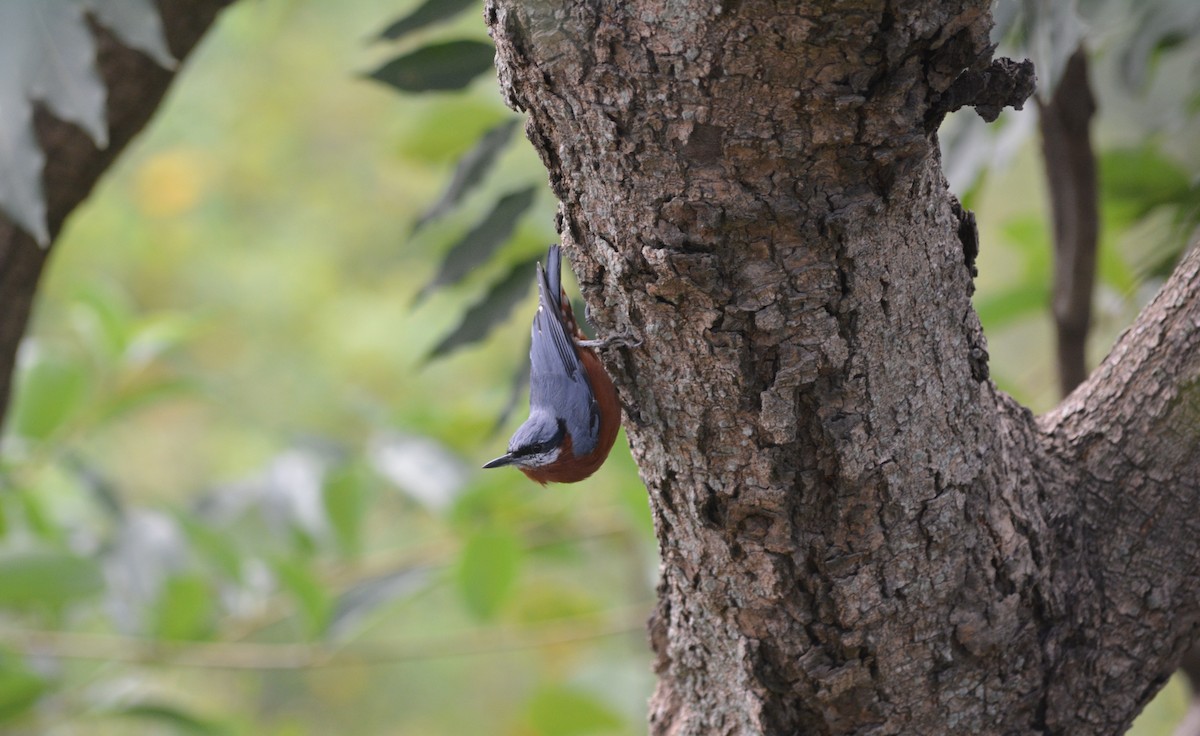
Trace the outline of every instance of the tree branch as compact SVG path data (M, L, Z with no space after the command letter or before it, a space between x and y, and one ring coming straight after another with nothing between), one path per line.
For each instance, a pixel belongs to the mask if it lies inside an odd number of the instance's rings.
M494 629L432 641L408 642L299 643L289 644L244 642L188 642L155 640L136 637L57 631L18 629L0 629L0 640L8 651L35 657L112 661L150 665L236 670L284 670L383 665L432 659L493 654L556 646L641 631L649 608L647 604L594 616L586 616L538 625L534 631L517 629L499 633Z
M1081 45L1069 59L1059 85L1048 102L1039 102L1043 160L1051 198L1055 249L1053 311L1057 333L1057 362L1062 395L1068 394L1087 377L1086 346L1090 322L1099 224L1098 220L1096 168L1089 128L1096 106L1089 84L1086 51Z
M1200 498L1200 249L1194 247L1181 261L1172 277L1087 380L1039 423L1054 454L1073 470L1072 492L1057 513L1068 555L1079 560L1080 577L1064 585L1079 596L1074 640L1058 642L1065 652L1061 669L1080 668L1105 672L1104 679L1072 678L1072 697L1117 707L1124 697L1141 703L1169 677L1193 639L1200 613L1200 518L1193 512Z
M40 106L35 115L37 138L47 158L43 178L51 238L56 239L69 213L87 197L97 180L138 131L148 122L177 72L165 70L142 52L122 46L110 32L93 24L97 40L97 66L106 87L109 146L98 150L88 134L74 125L57 119ZM49 252L0 213L0 420L8 405L16 351L25 331L38 281ZM182 61L212 23L217 13L233 0L159 0L165 35L172 53Z

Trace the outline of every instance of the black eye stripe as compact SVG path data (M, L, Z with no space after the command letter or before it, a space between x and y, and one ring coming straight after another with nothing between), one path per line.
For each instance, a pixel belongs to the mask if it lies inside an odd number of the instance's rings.
M566 426L564 420L558 419L558 429L554 437L547 441L522 446L510 450L510 455L514 457L521 457L540 454L544 453L560 445L566 434Z

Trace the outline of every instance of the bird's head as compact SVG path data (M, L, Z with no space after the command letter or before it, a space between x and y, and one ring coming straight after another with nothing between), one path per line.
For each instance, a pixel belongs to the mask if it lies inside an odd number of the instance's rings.
M562 458L563 451L571 452L564 445L569 441L565 423L562 419L543 412L535 412L516 431L510 440L507 453L485 464L483 468L491 468L514 465L522 469L544 468L553 464Z

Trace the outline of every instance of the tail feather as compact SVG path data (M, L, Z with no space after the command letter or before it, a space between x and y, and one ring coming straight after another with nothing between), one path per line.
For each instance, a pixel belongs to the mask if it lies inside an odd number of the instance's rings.
M570 300L566 294L561 282L561 247L556 244L548 248L546 268L540 273L542 291L547 302L547 308L552 309L564 327L568 335L581 340L586 337L579 327L575 318Z

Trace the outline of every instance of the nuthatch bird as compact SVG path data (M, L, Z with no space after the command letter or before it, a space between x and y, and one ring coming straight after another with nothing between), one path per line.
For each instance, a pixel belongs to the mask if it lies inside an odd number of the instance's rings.
M595 472L607 458L617 435L621 420L621 408L615 389L594 348L601 342L587 340L577 325L570 302L561 286L560 246L552 245L548 251L546 268L536 267L539 298L532 328L530 387L530 416L512 435L506 454L487 463L484 468L514 465L531 479L544 485L549 482L569 483L583 480Z

